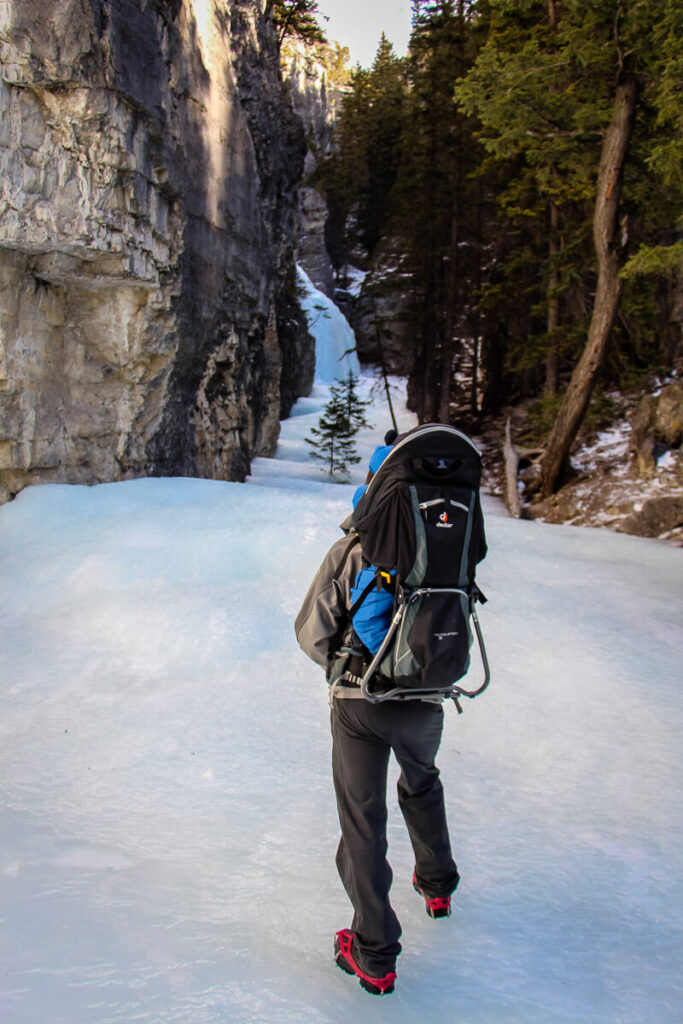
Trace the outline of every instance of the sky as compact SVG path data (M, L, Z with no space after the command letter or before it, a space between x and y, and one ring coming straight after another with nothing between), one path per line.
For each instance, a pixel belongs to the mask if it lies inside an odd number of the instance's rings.
M323 23L328 39L349 47L352 65L358 62L365 67L369 67L374 59L382 31L386 34L399 57L405 55L410 34L411 5L408 0L337 0L319 0L319 9L322 15L326 15L330 20Z

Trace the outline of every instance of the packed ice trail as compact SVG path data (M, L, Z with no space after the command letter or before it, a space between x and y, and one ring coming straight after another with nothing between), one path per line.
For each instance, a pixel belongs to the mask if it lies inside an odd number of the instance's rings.
M396 993L377 1002L332 964L332 933L350 924L350 909L333 866L338 832L330 774L327 690L322 674L295 646L293 620L311 577L347 512L372 450L390 424L380 390L373 394L370 429L358 439L363 460L349 485L331 482L308 458L305 439L327 398L329 377L284 422L276 458L256 460L248 485L189 479L149 479L95 487L33 486L0 510L0 911L2 927L0 1018L4 1024L342 1024L367 1017L396 1024L674 1024L680 1021L681 885L681 551L656 542L594 531L509 520L491 497L485 501L490 552L478 575L489 602L481 611L493 672L491 687L459 716L449 706L440 758L456 860L463 878L450 919L431 921L412 885L412 857L391 780L389 838L394 880L392 899L404 929ZM396 394L401 429L415 422ZM373 378L364 373L360 388L369 395Z

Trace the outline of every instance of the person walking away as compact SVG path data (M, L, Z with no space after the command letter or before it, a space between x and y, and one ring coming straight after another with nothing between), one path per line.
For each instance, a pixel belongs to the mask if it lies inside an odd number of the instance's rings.
M441 698L407 701L389 700L376 704L364 701L359 684L363 666L357 654L358 642L349 613L357 596L356 580L367 565L348 518L341 527L345 534L331 546L313 580L295 622L296 638L306 654L325 670L331 689L332 768L341 832L336 859L337 869L354 910L350 928L339 930L334 939L335 962L343 971L358 977L362 987L372 994L384 995L394 991L397 958L401 951L401 926L389 898L393 874L387 858L387 808L386 795L389 758L392 750L400 767L397 799L409 833L415 859L413 887L424 898L427 914L434 919L450 916L452 895L460 879L452 854L445 810L443 789L435 762L444 724ZM382 627L380 634L387 630L391 601Z

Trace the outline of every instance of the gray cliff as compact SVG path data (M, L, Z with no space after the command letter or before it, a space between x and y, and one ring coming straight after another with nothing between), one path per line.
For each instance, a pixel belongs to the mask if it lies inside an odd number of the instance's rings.
M334 272L326 244L325 233L329 212L325 198L310 182L317 163L332 151L335 119L340 112L345 89L333 83L325 61L326 47L289 40L283 49L283 64L285 81L290 92L295 110L302 120L306 133L307 146L304 183L300 191L300 229L298 251L298 260L315 286L333 299L335 289Z
M273 454L281 418L312 383L313 351L294 295L293 252L296 240L298 188L306 149L302 127L281 84L274 36L258 0L17 0L0 5L0 502L35 481L90 483L143 475L191 475L244 480L253 455Z

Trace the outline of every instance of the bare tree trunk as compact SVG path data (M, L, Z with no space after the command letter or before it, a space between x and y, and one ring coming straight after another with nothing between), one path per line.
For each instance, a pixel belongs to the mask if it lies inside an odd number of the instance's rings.
M373 299L372 305L373 313L373 322L375 331L375 335L379 351L381 375L382 375L386 396L393 427L398 433L398 427L395 415L391 396L391 392L386 365L382 341L382 334L377 313L376 303Z
M557 331L559 324L559 297L558 292L559 276L557 268L557 255L560 250L558 238L559 218L559 212L556 203L551 200L550 207L550 226L549 257L550 267L548 284L547 333L551 342L546 359L545 395L556 395L558 384L559 357Z
M479 318L477 314L476 321L476 326L472 333L472 377L470 391L470 411L473 416L477 416L479 411L478 391L479 375L479 361L480 339L478 322Z
M547 294L548 298L547 321L547 333L550 340L550 344L546 360L545 396L557 394L558 385L559 357L558 349L557 330L559 324L559 298L557 291L559 277L556 264L556 258L559 247L557 237L559 225L559 211L556 203L551 198L550 205L549 277ZM554 34L557 27L557 14L555 0L548 0L548 19L551 30ZM551 82L550 91L555 92L556 88Z
M421 416L419 418L421 422L438 422L438 413L440 392L441 368L440 352L427 353L424 377L424 390Z
M593 220L593 236L598 266L598 278L594 306L586 345L573 374L551 433L542 466L540 488L546 498L556 490L571 447L585 414L598 370L601 364L617 311L622 285L619 275L618 212L624 165L631 133L636 102L636 81L628 79L617 86L612 119L604 139L598 173L596 201Z
M438 421L447 424L451 422L451 402L454 390L453 369L455 343L454 334L456 323L456 313L458 302L458 284L460 280L459 223L458 197L460 189L456 185L451 217L450 259L444 268L444 330L442 360L440 400L438 410ZM456 184L459 180L459 175L456 171Z
M505 501L511 516L515 518L521 518L521 505L518 487L518 477L519 455L512 441L510 418L507 422L503 449L505 472Z

